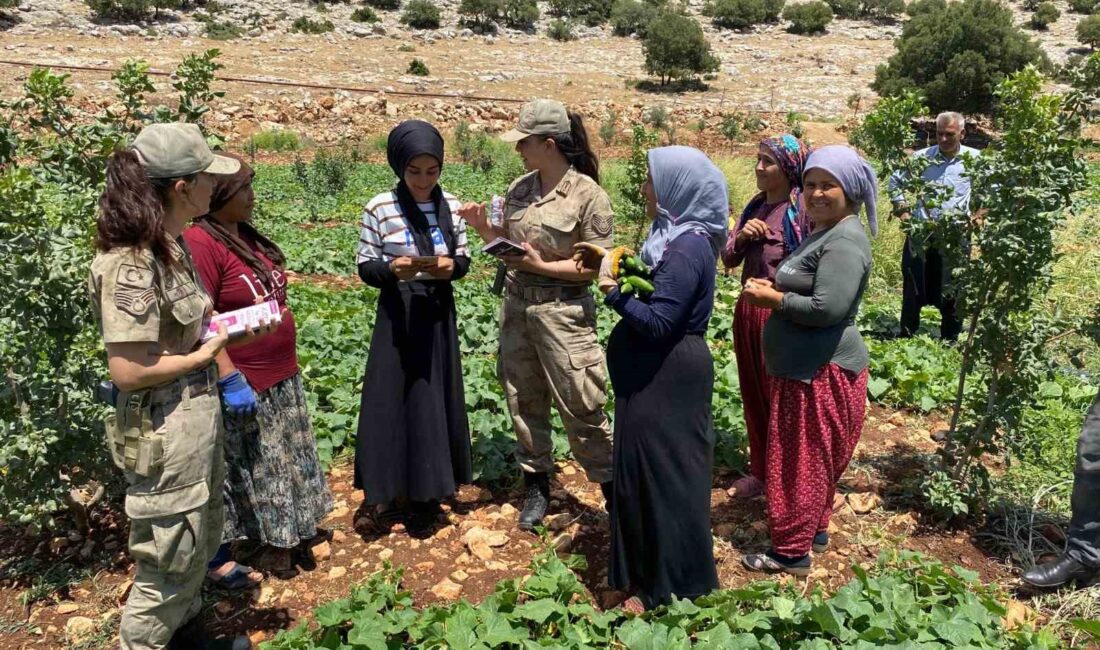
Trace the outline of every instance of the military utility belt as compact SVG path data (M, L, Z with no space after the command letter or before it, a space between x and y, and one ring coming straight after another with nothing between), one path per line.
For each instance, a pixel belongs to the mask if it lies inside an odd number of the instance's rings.
M514 282L508 281L505 286L507 294L521 299L527 302L536 304L564 300L571 300L583 298L591 295L587 285L571 286L527 287L521 286Z
M132 472L140 476L150 476L164 465L164 436L157 434L152 419L152 407L178 401L188 406L191 398L208 392L216 387L217 371L213 363L202 369L195 371L166 384L133 392L120 392L107 382L102 383L97 392L102 398L113 393L115 412L105 419L106 440L114 463L121 469Z

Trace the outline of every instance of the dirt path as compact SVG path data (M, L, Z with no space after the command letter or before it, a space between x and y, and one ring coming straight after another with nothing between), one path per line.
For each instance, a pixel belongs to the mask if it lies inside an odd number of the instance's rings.
M463 597L477 603L501 580L521 576L542 543L538 538L515 527L520 494L466 486L446 507L448 514L430 534L414 538L399 527L386 534L371 529L361 504L361 493L351 488L351 467L345 460L328 473L337 507L325 523L334 539L317 549L318 567L283 580L270 575L261 587L246 593L208 592L208 624L220 633L243 633L266 638L306 617L314 606L345 596L350 587L381 567L383 560L406 568L404 584L419 605ZM920 477L924 460L935 448L928 431L943 424L873 406L853 463L842 484L833 523L831 550L815 556L815 570L804 586L819 583L832 590L851 579L853 563L868 566L883 549L912 549L978 572L984 582L1008 584L1013 576L999 558L985 556L970 530L947 531L925 525L909 507L907 496ZM125 523L112 509L102 508L91 543L68 536L29 538L12 529L0 531L0 543L17 557L34 559L39 567L75 566L72 582L53 592L34 591L44 599L25 608L19 600L43 573L0 581L0 648L60 647L75 618L87 618L107 644L134 569L124 553ZM604 607L616 606L624 596L606 586L608 530L600 492L572 462L562 464L552 495L554 516L547 521L553 538L562 549L586 555L589 566L582 578L595 602ZM733 477L719 476L712 493L713 532L721 585L730 589L761 578L740 567L741 554L767 548L767 527L763 501L732 502L723 491ZM80 550L87 543L93 551L82 560Z

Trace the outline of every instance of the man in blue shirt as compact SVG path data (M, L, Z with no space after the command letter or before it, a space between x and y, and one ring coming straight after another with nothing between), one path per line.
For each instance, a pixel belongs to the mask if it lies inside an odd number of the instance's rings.
M965 134L965 121L961 114L953 112L940 113L936 120L937 145L914 152L913 156L929 158L931 162L921 174L924 180L946 186L950 191L942 206L931 208L918 204L911 211L899 187L904 179L899 171L890 178L889 185L895 214L901 219L938 219L944 210L969 210L971 186L962 154L979 155L977 150L961 145ZM955 300L945 288L952 273L938 248L926 246L922 254L915 253L911 240L906 238L902 261L903 283L903 298L901 318L901 336L910 337L919 329L921 308L926 305L935 306L941 313L941 339L957 341L962 325L955 312Z

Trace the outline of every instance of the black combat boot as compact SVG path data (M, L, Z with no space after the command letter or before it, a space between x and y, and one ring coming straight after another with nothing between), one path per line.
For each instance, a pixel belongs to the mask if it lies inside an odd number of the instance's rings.
M1100 568L1089 567L1075 560L1064 553L1056 559L1044 564L1035 566L1021 576L1022 580L1030 586L1042 589L1049 589L1063 586L1071 582L1076 582L1079 587L1086 587L1093 581L1100 577Z
M540 525L546 514L549 503L550 488L549 483L549 474L542 472L524 472L524 479L526 487L526 492L524 505L519 517L518 527L522 530L532 530L535 526Z
M599 484L605 500L605 510L610 512L613 498L613 481L607 481Z
M209 641L201 615L194 617L185 623L175 631L167 646L167 650L204 650L209 646Z

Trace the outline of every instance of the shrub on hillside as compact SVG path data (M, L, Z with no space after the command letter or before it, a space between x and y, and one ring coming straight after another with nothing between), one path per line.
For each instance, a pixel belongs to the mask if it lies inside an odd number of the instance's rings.
M396 10L400 8L401 0L364 0L364 4L379 10Z
M901 37L895 42L896 52L885 65L878 66L872 88L882 96L900 96L915 89L927 98L928 107L934 112L952 110L968 113L990 113L994 106L994 87L1009 74L1033 63L1045 63L1046 59L1037 44L1015 25L1011 11L997 0L965 0L923 8L905 24Z
M441 11L437 6L428 0L411 0L406 6L400 20L404 24L416 29L436 29L440 27L441 23Z
M905 13L912 17L922 14L941 10L946 7L946 0L912 0L905 9Z
M243 29L237 24L227 21L205 20L203 35L207 38L213 40L232 40L243 36Z
M100 18L108 18L124 20L141 20L145 18L149 10L153 6L151 0L85 0L85 4Z
M773 21L778 18L783 8L784 0L711 0L704 6L703 14L711 18L716 27L735 29L745 28L760 23Z
M335 26L330 20L326 19L314 20L306 16L299 16L291 25L291 32L310 34L320 34L330 32L334 30Z
M861 18L876 20L892 20L906 11L905 0L827 0L827 3L836 17L852 19Z
M1094 49L1100 48L1100 14L1094 14L1083 19L1079 22L1076 28L1076 35L1079 41L1089 46Z
M540 16L540 12L535 0L504 0L503 7L503 21L506 26L513 29L524 30L529 30L533 29Z
M559 18L554 20L548 25L547 34L551 39L562 42L571 41L576 39L576 35L574 31L573 25L570 21Z
M420 59L415 58L411 60L406 72L416 76L429 76L430 72L428 66Z
M636 0L615 0L613 5L610 19L614 34L618 36L628 36L635 34L644 37L649 24L657 14L658 10L654 5Z
M1031 17L1030 22L1031 27L1037 30L1045 30L1060 17L1060 12L1052 2L1042 2Z
M568 18L581 21L590 26L597 26L607 22L610 17L612 8L612 0L549 0L550 13L561 18Z
M811 34L825 31L826 26L833 20L833 12L829 5L819 0L789 5L783 10L783 18L791 23L788 31L797 34Z
M1072 11L1076 13L1088 15L1088 14L1092 14L1096 7L1097 0L1069 0L1069 6Z
M5 9L14 9L19 8L20 0L0 0L0 15L3 15Z
M483 30L494 30L496 22L502 20L504 7L503 0L461 0L458 10L459 15L463 16L462 23L468 26L479 28Z
M698 75L719 70L719 61L713 54L700 25L693 18L665 10L650 25L643 43L646 73L660 77L661 85L667 85L668 81L693 79Z
M375 11L371 7L367 6L368 7L359 7L354 10L350 17L351 21L362 23L375 23L381 20Z

